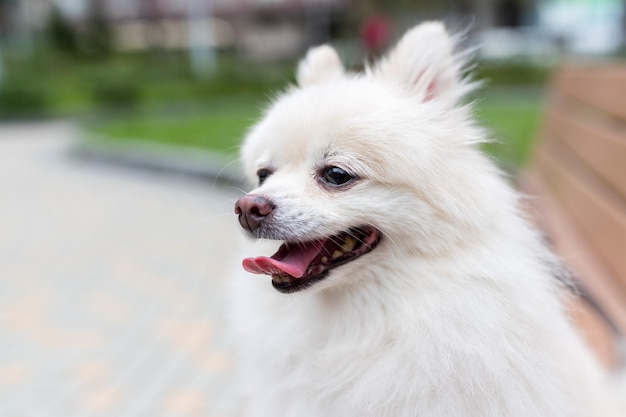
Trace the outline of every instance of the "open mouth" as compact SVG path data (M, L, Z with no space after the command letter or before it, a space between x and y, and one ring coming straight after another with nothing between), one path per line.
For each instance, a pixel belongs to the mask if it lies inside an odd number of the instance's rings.
M270 257L247 258L243 260L243 266L246 271L257 274L272 275L272 286L282 293L293 293L304 289L325 278L331 269L338 267L354 260L374 249L380 241L381 235L377 229L369 226L355 227L327 238L306 242L286 242L282 244L277 252Z

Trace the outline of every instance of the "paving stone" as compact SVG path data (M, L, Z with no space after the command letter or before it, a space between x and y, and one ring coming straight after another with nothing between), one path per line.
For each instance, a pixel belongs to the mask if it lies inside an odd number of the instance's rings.
M226 342L223 309L228 274L239 265L233 250L239 238L231 208L240 192L179 176L170 176L76 159L70 152L76 132L70 122L0 124L0 416L82 417L87 416L216 416L227 417L236 415L238 406L232 389L234 368Z

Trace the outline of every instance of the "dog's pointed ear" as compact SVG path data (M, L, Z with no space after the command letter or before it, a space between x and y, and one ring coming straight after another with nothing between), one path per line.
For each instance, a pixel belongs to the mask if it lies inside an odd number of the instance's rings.
M340 78L344 73L344 69L339 57L335 49L328 45L323 45L309 49L304 59L299 62L296 78L299 86L306 86L328 82Z
M374 75L396 83L400 83L401 87L425 101L442 100L450 100L455 104L469 89L469 85L465 85L461 78L462 61L454 55L454 42L442 24L438 22L425 22L411 29L402 37L394 49L374 69Z

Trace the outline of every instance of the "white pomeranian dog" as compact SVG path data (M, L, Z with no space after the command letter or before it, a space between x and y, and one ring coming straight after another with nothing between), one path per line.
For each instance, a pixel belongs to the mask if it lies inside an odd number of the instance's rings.
M280 95L243 142L242 155L245 171L256 187L236 202L235 212L249 237L277 242L275 255L257 244L258 256L244 259L244 270L269 277L240 274L233 287L232 316L242 375L239 387L245 391L247 417L507 417L597 417L613 415L604 392L604 375L568 319L563 302L567 291L556 277L556 261L524 217L518 196L478 146L487 140L486 132L474 123L471 106L461 102L474 85L463 78L461 55L454 53L455 43L440 23L428 22L409 30L389 54L363 74L345 73L336 51L326 45L311 49L297 70L297 85Z

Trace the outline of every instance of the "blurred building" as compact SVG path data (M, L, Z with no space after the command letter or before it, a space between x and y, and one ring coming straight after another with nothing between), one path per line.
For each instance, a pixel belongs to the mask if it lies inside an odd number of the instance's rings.
M140 50L150 48L182 49L192 47L231 48L250 58L265 60L288 58L301 53L304 48L334 38L345 22L363 19L377 12L389 15L400 32L417 21L432 18L443 19L457 29L470 27L486 58L507 59L514 57L535 57L539 60L562 53L593 54L613 53L624 44L625 0L399 0L392 2L381 0L0 0L0 30L6 32L17 26L36 30L44 27L52 9L56 8L74 25L80 28L93 10L99 10L112 28L115 47L122 50ZM352 27L355 38L358 30Z
M57 10L71 24L79 28L83 26L94 9L98 10L112 27L115 47L121 50L140 50L155 47L170 49L188 48L191 43L204 43L208 46L220 48L235 48L241 52L254 58L277 59L288 57L300 52L304 46L325 41L331 38L335 22L347 13L346 1L341 0L114 0L0 0L0 28L11 30L10 26L29 27L32 31L44 28L53 9ZM196 28L205 28L204 33L199 32Z
M624 40L625 2L621 0L544 0L540 5L538 12L538 25L552 35L562 40L565 47L577 53L594 54L601 54L613 52L622 46Z

